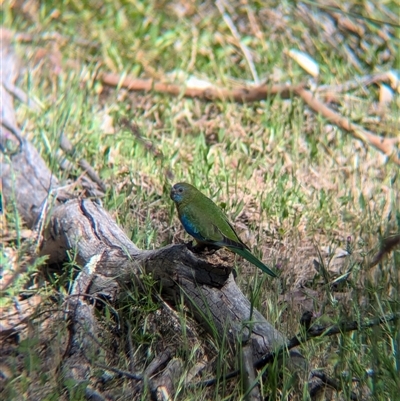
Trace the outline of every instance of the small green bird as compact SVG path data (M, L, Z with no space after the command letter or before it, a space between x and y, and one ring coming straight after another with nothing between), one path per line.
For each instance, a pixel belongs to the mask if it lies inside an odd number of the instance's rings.
M193 186L187 183L177 183L172 187L170 195L171 199L175 202L180 220L186 231L201 245L207 245L219 248L224 247L241 256L259 268L266 273L273 277L277 277L277 275L252 254L249 249L240 239L224 213L214 202L203 194Z

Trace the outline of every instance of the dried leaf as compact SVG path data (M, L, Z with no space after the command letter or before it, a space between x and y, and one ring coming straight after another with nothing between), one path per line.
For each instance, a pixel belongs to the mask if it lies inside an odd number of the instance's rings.
M185 85L186 87L191 88L204 89L209 88L214 86L208 81L197 77L196 76L187 74L185 71L177 69L167 74L168 80L170 82L179 82Z
M392 89L387 85L385 84L381 84L380 87L379 100L379 104L381 108L388 104L392 102L394 97L394 93Z
M389 71L388 75L391 85L391 87L399 93L400 93L400 85L399 72L394 70L390 70L392 71Z
M289 56L294 60L307 72L314 77L317 77L319 74L319 66L315 60L311 58L308 54L305 53L294 49L291 49L288 53Z

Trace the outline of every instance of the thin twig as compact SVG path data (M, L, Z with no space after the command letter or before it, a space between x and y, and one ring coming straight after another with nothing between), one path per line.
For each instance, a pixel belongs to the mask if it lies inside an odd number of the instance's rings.
M85 47L90 47L96 49L100 46L97 42L71 36L67 35L63 35L58 32L45 32L41 34L36 34L38 33L33 34L25 32L18 32L14 35L13 39L18 42L23 43L28 43L40 41L53 41L60 42L64 44L69 43L73 43L80 46Z
M397 21L397 23L389 21L384 21L380 20L370 17L362 15L358 13L353 12L346 10L347 11L342 10L339 8L334 6L323 4L318 4L317 2L308 0L303 0L303 2L312 6L312 7L316 7L325 10L327 10L338 13L354 17L355 18L365 20L373 23L379 25L389 25L397 28L400 27L400 25Z
M364 86L368 86L375 83L391 81L391 76L392 72L385 72L381 73L359 77L337 85L321 85L316 88L316 92L326 92L326 91L338 93L341 92L347 92L358 88Z
M339 383L334 380L328 376L323 372L315 370L314 369L311 373L312 377L317 377L322 383L323 385L328 386L332 388L338 392L343 391L343 390ZM350 400L355 401L359 400L355 393L352 390L350 393ZM310 390L310 396L312 397L317 390L315 387L312 394ZM317 387L321 388L321 385Z
M331 109L320 101L309 91L303 88L296 89L296 94L299 95L308 106L316 112L320 114L338 127L350 133L355 137L372 146L379 150L397 164L400 165L399 149L394 145L400 142L400 138L383 138L369 131L358 125L353 123L346 118Z
M295 91L305 86L303 83L294 85L286 84L264 85L253 87L247 87L230 89L215 87L202 88L190 87L183 87L179 85L158 82L151 79L138 79L126 75L110 73L104 73L100 75L101 82L106 85L117 87L122 87L134 91L143 91L147 92L152 91L178 96L182 96L190 98L199 98L210 101L219 100L228 100L235 101L239 103L243 103L264 100L269 96L273 96L278 95L285 99L290 98Z
M15 136L19 143L19 146L17 151L11 152L8 154L13 155L17 153L22 152L24 143L24 138L23 138L21 130L19 130L16 126L11 123L6 118L0 117L0 125L1 125L8 130L11 134ZM5 149L1 149L4 153L8 153Z
M386 254L388 254L393 249L397 246L400 245L400 234L390 236L383 239L380 245L380 249L379 250L373 257L368 267L371 268L378 264Z
M129 351L128 350L129 364L129 369L131 373L134 373L135 362L134 357L134 349L132 339L132 327L129 321L127 323L127 336Z
M85 159L82 158L78 160L79 166L86 172L90 179L94 182L100 187L101 191L105 192L107 188L104 182L100 178L96 172L93 168ZM61 134L61 138L60 145L61 149L70 156L74 157L76 153L75 149L67 137L63 134Z
M4 88L15 98L19 100L21 102L25 104L32 110L36 112L39 112L41 108L38 103L31 98L20 88L16 86L12 83L4 80L3 84Z
M146 368L144 372L143 371L143 376L148 378L151 376L170 360L172 357L173 352L172 351L168 346L165 350L157 354Z
M139 373L133 373L122 370L111 366L107 366L99 363L96 363L93 365L101 369L110 371L116 373L121 376L131 379L139 381L143 380L143 375Z
M325 337L357 330L361 330L373 327L390 322L398 320L400 317L400 313L396 313L373 319L369 321L360 324L358 321L346 322L331 326L313 326L306 332L296 335L289 340L286 345L282 346L276 351L271 352L263 356L262 358L255 362L255 367L259 369L270 363L285 352L296 347L301 344L306 342L312 338L321 337Z

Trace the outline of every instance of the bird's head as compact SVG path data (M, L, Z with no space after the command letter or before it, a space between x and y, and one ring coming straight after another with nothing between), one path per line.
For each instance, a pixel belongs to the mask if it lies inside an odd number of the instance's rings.
M199 191L196 188L191 185L187 183L176 183L172 188L170 194L171 199L177 204L190 200L195 193Z

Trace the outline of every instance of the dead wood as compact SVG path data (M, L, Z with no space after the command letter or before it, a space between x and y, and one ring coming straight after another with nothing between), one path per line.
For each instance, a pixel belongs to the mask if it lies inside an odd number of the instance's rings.
M12 33L5 29L0 29L0 36L1 43L0 50L0 59L2 66L0 73L0 97L2 101L0 105L0 144L3 151L1 159L0 172L4 194L9 194L4 198L15 199L11 194L15 194L16 205L19 213L28 227L33 226L42 209L43 202L48 199L50 191L59 185L56 177L54 177L37 151L30 143L24 140L17 126L13 98L13 93L5 89L14 86L21 65L10 44ZM11 152L7 153L6 142L14 143L17 148Z
M160 283L164 297L173 303L179 301L182 294L195 317L212 332L221 336L228 334L230 342L234 346L240 341L249 341L252 345L254 359L258 359L267 351L285 343L285 336L273 328L258 311L254 311L250 316L251 304L237 286L231 273L231 268L216 254L204 258L191 252L186 245L172 245L153 251L139 250L115 223L110 216L99 204L87 199L73 199L53 208L49 225L43 240L40 253L48 255L51 263L64 261L67 250L75 252L76 261L84 267L94 255L99 255L96 265L96 274L87 292L91 294L107 292L113 300L116 294L138 277L140 272L144 270ZM252 323L243 324L248 321Z
M174 357L168 364L162 373L157 379L152 382L151 388L150 388L155 397L154 398L158 401L170 400L174 398L174 395L177 389L176 388L183 371L183 366L182 361Z
M257 401L262 400L260 390L257 384L257 379L256 370L254 366L254 361L251 349L249 346L245 345L242 351L242 365L243 369L242 378L242 384L246 394L245 399L247 401Z
M352 122L331 109L320 101L309 91L303 88L299 88L296 92L310 108L321 115L340 128L350 133L355 137L366 143L371 145L383 153L395 163L400 166L399 149L395 145L400 142L399 138L383 138L365 129L359 125Z
M106 187L104 183L93 168L85 159L79 158L78 163L81 168L86 172L89 178L92 182L92 187L96 183L100 190L96 188L88 188L95 193L91 196L104 196L104 192L106 191ZM63 133L61 136L60 145L61 149L67 154L75 158L77 152L67 137Z
M330 93L342 93L349 92L358 88L362 87L366 87L370 85L385 82L391 85L393 89L397 89L397 84L394 80L393 73L389 71L390 72L378 73L370 75L361 76L343 83L334 85L321 85L316 88L316 92L321 93L325 92Z
M304 87L304 84L293 85L285 84L265 84L253 87L244 87L235 89L219 88L211 86L207 88L185 87L180 85L158 82L152 79L138 79L128 76L123 76L119 74L109 73L104 73L99 77L103 84L115 87L119 86L134 91L152 91L170 94L176 96L183 96L191 98L198 98L210 101L215 100L229 100L241 103L264 100L269 96L274 95L278 95L284 98L289 98L296 88L297 89Z
M51 207L50 202L46 202L48 195L43 199L43 186L36 186L36 180L22 175L22 171L31 174L33 170L28 152L34 151L29 143L19 154L10 157L10 163L3 172L15 171L14 178L19 184L15 187L12 177L3 176L10 184L4 186L4 196L10 202L14 196L19 208L24 211L24 220L31 225L42 220L45 215L50 216L47 224L35 224L45 227L39 250L39 255L48 255L50 264L66 261L67 251L75 253L75 260L82 266L92 266L90 273L84 270L86 276L83 287L77 280L75 294L80 296L74 301L69 301L71 328L70 348L63 364L64 377L83 382L88 379L90 371L87 361L88 355L93 355L93 345L91 341L83 341L85 337L81 330L96 337L96 325L92 306L83 301L84 296L106 296L110 301L114 301L122 290L133 283L140 285L139 275L143 269L158 281L164 297L173 303L180 300L182 295L194 316L214 334L221 337L227 334L232 347L236 348L239 341L251 344L253 358L258 359L266 353L285 343L285 336L274 328L258 311L254 310L251 315L251 304L236 285L230 267L216 254L206 258L194 254L184 245L172 245L153 251L144 251L137 248L116 224L108 213L96 202L86 199L71 199L64 201L56 200ZM296 350L293 355L300 366L305 367L305 361ZM47 168L37 177L52 177ZM32 197L38 187L40 195ZM44 162L35 164L45 167ZM58 193L54 187L53 194Z
M313 397L318 397L324 393L326 388L330 388L335 390L337 392L343 391L342 386L337 381L330 378L322 371L315 370L311 372L310 391L310 395ZM352 390L350 393L350 400L356 401L359 399L355 393ZM319 380L312 380L317 379Z
M390 253L392 250L400 245L400 234L396 235L395 235L384 238L381 240L380 247L379 251L372 257L372 259L369 264L369 268L371 268L375 266L379 263L380 263L384 256Z

